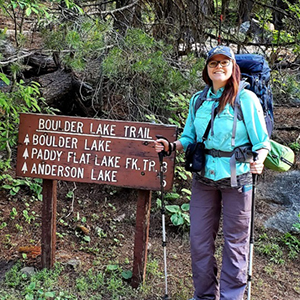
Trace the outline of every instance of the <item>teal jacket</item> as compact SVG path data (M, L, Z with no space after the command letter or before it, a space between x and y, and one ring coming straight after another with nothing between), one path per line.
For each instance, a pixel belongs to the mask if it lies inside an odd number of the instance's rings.
M243 120L237 120L235 143L235 147L248 144L252 144L253 151L263 148L270 150L270 144L265 122L262 108L258 98L253 92L243 89L240 94L241 109L243 114ZM194 111L195 101L197 98L196 94L191 98L189 112L183 132L179 140L183 146L185 151L187 146L196 140L201 141L208 123L211 119L212 105L218 106L218 101L215 101L222 95L224 88L219 89L215 95L210 87L207 98L196 112L196 116ZM234 148L231 143L234 115L234 110L232 106L227 104L222 112L215 117L212 128L205 143L206 149L214 149L229 152L233 151ZM210 155L206 155L206 163L204 176L215 181L225 178L230 178L230 168L229 157L214 157ZM249 163L237 163L236 168L237 176L250 171L250 167Z

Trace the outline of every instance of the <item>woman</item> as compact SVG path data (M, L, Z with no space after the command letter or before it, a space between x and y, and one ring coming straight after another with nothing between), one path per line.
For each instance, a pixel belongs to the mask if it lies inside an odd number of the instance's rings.
M192 192L190 204L190 218L191 222L190 233L192 268L194 286L195 290L193 299L242 300L247 282L247 272L251 210L252 182L252 174L260 174L264 167L263 163L270 148L269 140L262 109L258 99L255 94L247 90L242 90L240 94L240 103L243 115L242 119L236 121L235 148L250 143L253 150L258 154L256 160L249 163L236 162L237 187L231 187L231 178L230 157L214 156L206 154L205 169L200 173L193 173ZM231 152L235 149L231 141L234 119L234 101L238 91L240 79L240 71L233 52L229 47L217 46L208 53L205 67L202 74L204 80L209 86L207 97L195 113L194 109L195 95L191 98L189 113L184 130L180 139L170 144L165 139L160 139L155 142L156 151L172 151L186 149L189 144L201 140L212 114L213 106L218 107L218 113L213 120L211 129L205 144L206 149L221 150L217 153ZM214 256L215 246L215 240L219 227L221 209L223 213L223 229L224 241L220 284L217 279L217 264Z

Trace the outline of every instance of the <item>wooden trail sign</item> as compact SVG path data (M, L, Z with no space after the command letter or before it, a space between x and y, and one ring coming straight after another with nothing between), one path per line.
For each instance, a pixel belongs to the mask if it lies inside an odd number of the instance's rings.
M176 127L146 123L105 120L37 114L21 114L20 119L17 161L17 175L19 176L79 182L106 184L139 189L160 190L159 169L159 160L154 148L154 142L157 134L163 135L171 141L176 140ZM165 190L171 189L173 183L174 163L175 155L164 158L165 170Z
M42 267L49 268L53 267L55 259L56 237L56 224L57 180L63 180L75 182L106 184L138 189L134 251L132 286L137 287L145 277L147 257L147 250L149 234L151 199L151 190L160 190L160 162L154 148L154 142L157 134L162 135L172 142L177 138L176 126L170 126L136 122L130 122L37 114L21 113L20 118L16 172L17 176L43 178L42 240ZM164 158L164 190L171 190L173 183L175 153Z

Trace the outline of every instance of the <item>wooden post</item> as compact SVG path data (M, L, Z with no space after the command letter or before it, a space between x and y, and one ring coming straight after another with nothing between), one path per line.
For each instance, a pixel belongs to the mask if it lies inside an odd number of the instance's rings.
M43 179L43 197L42 220L42 242L41 240L42 248L42 258L41 262L42 264L42 268L47 268L49 269L53 267L55 259L56 239L56 222L57 200L57 181L55 180Z
M132 287L137 288L141 282L145 279L147 259L147 255L149 234L150 219L151 199L151 191L145 190L138 190L138 197L136 217L136 225L135 236L134 251L133 274L131 283Z

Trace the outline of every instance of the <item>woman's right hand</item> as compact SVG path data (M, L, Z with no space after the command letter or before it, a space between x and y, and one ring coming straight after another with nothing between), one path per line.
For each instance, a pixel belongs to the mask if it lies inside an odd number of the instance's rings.
M154 140L155 145L155 149L158 153L164 150L166 152L170 151L169 150L169 142L167 140L163 139L159 139L155 141Z

